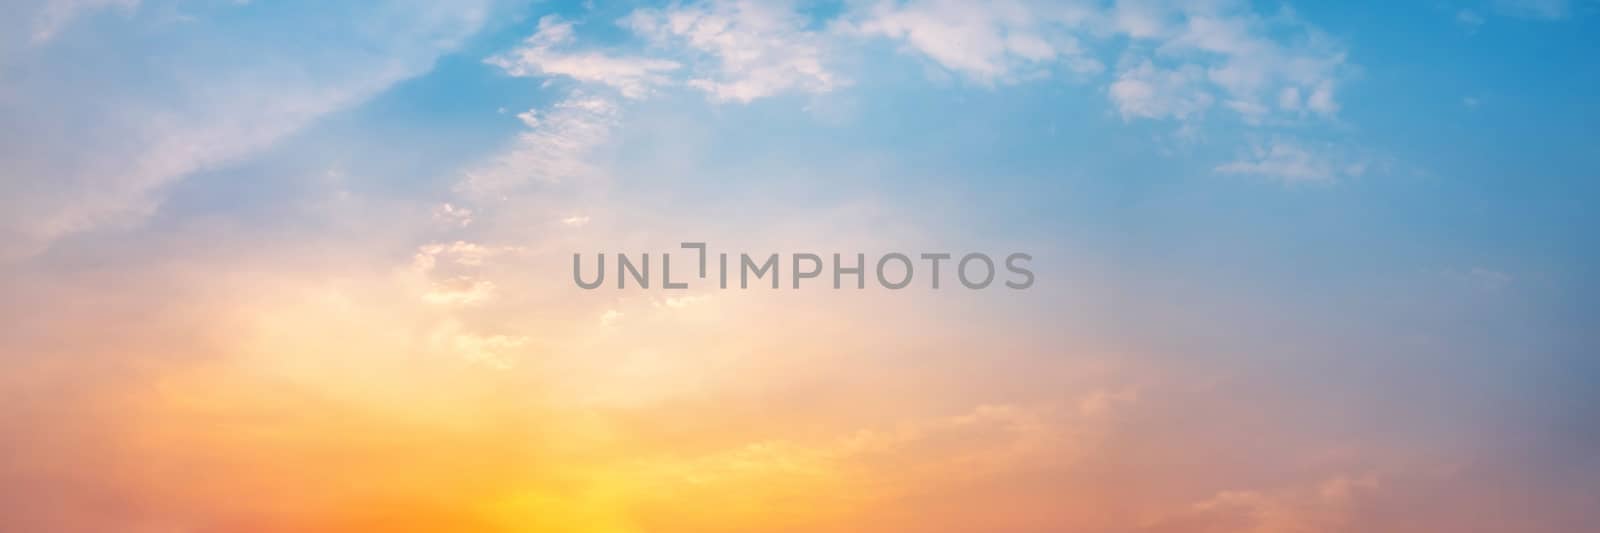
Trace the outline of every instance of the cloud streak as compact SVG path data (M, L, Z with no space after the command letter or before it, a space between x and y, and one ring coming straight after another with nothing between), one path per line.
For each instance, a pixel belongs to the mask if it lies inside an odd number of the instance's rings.
M135 225L160 205L162 188L188 176L257 154L326 114L358 104L398 82L427 71L436 58L482 26L487 6L469 4L452 11L423 9L411 2L392 2L351 9L332 19L328 33L342 36L317 41L315 59L307 59L303 43L276 40L277 34L256 29L162 24L137 16L93 21L100 36L88 49L42 46L20 51L1 65L18 83L0 102L0 113L17 120L0 145L0 156L12 162L0 190L5 212L0 218L0 260L14 260L40 252L58 238L93 230ZM86 79L25 75L64 61L83 65ZM50 2L39 16L54 20L93 6ZM100 96L83 94L88 86L138 86L144 89ZM127 68L152 54L168 59L145 70ZM365 20L383 18L388 25L381 32L365 26ZM247 61L216 61L217 53ZM286 15L303 7L283 6Z

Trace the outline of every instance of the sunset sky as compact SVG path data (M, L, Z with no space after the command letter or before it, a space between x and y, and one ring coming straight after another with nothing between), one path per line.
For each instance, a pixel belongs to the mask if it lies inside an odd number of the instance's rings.
M1600 519L1600 3L1590 0L1286 1L714 1L634 2L147 0L0 0L0 479L0 533L536 532L1111 532L1579 532ZM1031 254L1032 287L966 290L947 273L939 288L832 290L824 276L804 287L577 288L572 255L672 253L674 277L693 272L692 240L729 254Z

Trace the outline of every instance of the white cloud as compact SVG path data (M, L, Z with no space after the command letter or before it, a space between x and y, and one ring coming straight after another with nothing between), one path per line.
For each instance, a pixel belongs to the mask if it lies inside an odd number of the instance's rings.
M783 3L742 0L715 0L710 2L659 9L645 8L636 10L618 23L662 47L675 48L680 45L705 58L696 62L693 76L686 83L706 92L715 100L747 102L789 91L825 93L849 83L824 66L823 40L814 32L806 29L808 20Z
M1238 160L1218 166L1213 170L1225 174L1254 175L1289 183L1329 182L1344 177L1354 177L1364 173L1367 165L1361 161L1349 161L1330 148L1320 150L1311 148L1299 143L1283 140L1273 141L1252 146L1250 153Z
M1298 111L1302 106L1302 99L1299 89L1295 87L1285 87L1280 91L1278 101L1279 108L1288 111Z
M434 209L433 214L435 221L443 225L457 227L465 227L470 225L473 221L472 217L473 213L470 209L456 206L450 203L444 203Z
M1339 107L1333 96L1333 86L1331 80L1322 80L1317 86L1308 99L1306 105L1308 109L1323 115L1331 115L1338 111Z
M1114 32L1138 39L1148 39L1158 37L1168 32L1167 9L1160 2L1145 0L1117 0L1113 4L1108 15L1110 26Z
M510 148L486 163L467 172L462 186L465 190L481 193L503 192L534 182L552 183L597 175L597 169L586 159L591 151L609 141L617 120L618 106L609 99L580 93L572 95L543 112L530 111L517 115L529 129L519 135Z
M467 266L477 266L482 265L485 259L498 255L518 251L517 247L490 247L463 241L457 241L449 244L439 243L428 244L419 247L417 253L413 255L412 267L415 272L425 274L437 267L441 257L448 258L452 264Z
M1154 119L1167 118L1186 119L1202 112L1213 103L1214 97L1199 86L1204 78L1204 71L1196 65L1186 65L1177 69L1165 70L1155 67L1150 61L1143 61L1135 67L1123 70L1108 88L1108 94L1113 104L1125 120L1137 117Z
M881 36L904 41L909 48L925 55L945 68L962 74L981 83L1010 82L1059 63L1078 73L1098 73L1105 67L1082 50L1076 38L1065 31L1063 24L1079 21L1087 12L1064 5L1051 10L1043 10L1021 2L974 3L944 0L901 2L881 2L872 6L859 20L846 26L847 30L859 34Z
M1073 3L1012 1L973 3L939 0L915 0L907 2L885 1L861 8L847 28L859 34L876 35L898 40L945 67L983 84L1031 79L1060 63L1077 73L1096 73L1104 67L1084 51L1083 40L1106 46L1127 42L1120 69L1107 92L1124 118L1185 119L1218 100L1250 123L1262 122L1277 112L1294 118L1303 115L1331 116L1339 110L1335 92L1346 60L1342 51L1322 34L1287 12L1268 17L1248 11L1248 5L1228 2L1178 3L1120 0L1109 6ZM1201 78L1193 75L1195 67L1203 70Z
M596 52L565 52L557 49L574 41L573 25L554 15L549 15L540 19L537 32L525 41L525 45L504 55L492 57L487 62L503 69L512 76L565 76L581 82L605 84L616 89L628 98L641 98L647 96L654 86L665 85L672 81L667 74L682 67L676 61L628 56L612 56Z
M525 250L514 246L489 246L463 241L456 241L451 243L433 243L419 246L410 263L409 276L419 284L422 301L440 305L473 305L485 302L493 298L497 291L497 285L491 281L484 279L477 273L489 258Z
M1286 15L1269 18L1243 11L1212 11L1195 9L1181 14L1182 22L1173 25L1169 33L1155 37L1158 55L1188 58L1208 64L1207 79L1232 101L1241 104L1232 106L1248 120L1259 120L1268 108L1267 102L1278 101L1280 110L1297 112L1303 110L1330 117L1340 109L1335 97L1336 80L1345 61L1345 55L1316 31ZM1304 105L1282 106L1285 93L1289 88L1295 96L1305 95ZM1291 36L1287 38L1273 38L1284 33Z

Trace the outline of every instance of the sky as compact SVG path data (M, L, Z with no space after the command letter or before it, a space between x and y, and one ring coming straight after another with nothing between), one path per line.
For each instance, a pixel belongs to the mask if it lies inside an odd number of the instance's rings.
M1572 532L1600 521L1600 238L1600 99L1600 4L1587 0L1290 1L681 1L677 2L8 0L0 26L0 527L3 531L173 532L1056 532ZM1026 289L911 286L832 290L823 277L800 288L579 289L572 281L572 256L673 254L675 274L693 268L684 241L729 254L1029 253L1036 283Z

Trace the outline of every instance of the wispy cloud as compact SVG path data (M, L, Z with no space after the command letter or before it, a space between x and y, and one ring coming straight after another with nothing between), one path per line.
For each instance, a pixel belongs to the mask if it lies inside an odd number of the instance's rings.
M472 222L472 210L454 205L450 203L443 203L436 207L433 212L434 220L445 226L460 227L468 227Z
M581 82L603 84L614 88L627 98L641 98L647 96L655 86L667 84L672 81L667 74L680 68L681 64L670 60L620 55L609 55L595 51L563 51L559 49L575 41L573 24L555 15L548 15L540 19L537 32L525 41L525 45L508 53L490 58L487 62L514 76L565 76Z
M853 33L882 36L897 40L945 67L984 84L1031 79L1058 67L1080 74L1098 73L1104 64L1087 50L1108 48L1118 41L1128 42L1107 92L1117 110L1125 117L1187 120L1219 101L1252 124L1273 117L1333 116L1339 109L1336 93L1346 58L1338 44L1288 11L1264 16L1232 3L1173 4L1122 0L1106 7L1089 3L1046 4L1023 2L983 4L916 0L905 2L879 2L864 8L842 27Z
M747 102L785 92L825 93L849 83L826 66L822 38L808 27L809 21L786 3L742 0L714 0L709 2L680 5L663 9L640 8L621 20L620 24L667 50L684 50L699 58L692 61L694 75L686 82L691 86L703 90L715 100Z
M1134 67L1121 70L1107 90L1112 103L1124 119L1141 118L1157 119L1172 118L1183 120L1202 113L1214 103L1214 96L1198 88L1205 78L1204 70L1194 64L1171 69L1160 69L1146 59Z
M1365 161L1347 158L1334 148L1282 139L1276 139L1268 142L1254 144L1246 155L1235 161L1217 166L1214 171L1225 174L1253 175L1288 183L1308 183L1329 182L1346 177L1358 177L1365 173L1369 164Z
M0 260L33 255L60 237L94 229L134 225L161 205L162 188L191 174L250 157L329 113L361 103L398 82L429 70L435 59L478 30L487 15L487 4L468 3L451 10L419 9L410 1L358 5L325 19L323 33L334 36L317 41L315 54L306 55L305 43L256 26L229 27L229 20L210 25L163 25L135 16L78 21L93 26L100 36L78 47L39 46L17 51L0 64L8 79L18 80L0 100L0 111L14 129L0 145L11 179L0 181ZM81 67L82 77L17 75L63 59ZM51 2L37 16L52 20L106 3ZM86 94L84 87L140 86L144 90ZM313 6L278 6L286 17ZM387 23L382 31L373 31L366 21L378 17Z
M509 148L487 162L467 171L462 186L464 190L480 193L496 193L508 191L530 183L555 183L570 179L596 176L597 169L588 159L589 153L609 140L620 110L615 102L603 97L579 93L557 103L548 111L531 110L517 115L527 128L515 140Z
M1060 65L1073 72L1092 73L1103 70L1103 64L1089 55L1065 28L1080 22L1090 14L1083 8L1064 5L1054 8L1019 2L971 3L943 1L877 2L841 26L844 32L881 37L903 41L909 49L926 56L945 68L984 84L1018 81Z
M1364 175L1374 159L1339 143L1340 115L1368 116L1370 102L1339 99L1348 75L1342 48L1288 12L1254 12L1249 2L853 2L798 5L683 1L600 19L539 18L533 35L391 92L397 81L424 70L481 20L450 5L412 0L364 24L278 2L264 36L291 35L309 19L355 34L259 46L249 29L219 21L205 40L140 25L139 12L76 17L50 40L5 57L0 114L19 126L0 130L0 231L41 241L137 218L186 176L265 156L267 181L280 169L341 169L267 196L229 172L184 184L179 207L123 238L85 239L0 270L0 441L0 517L21 531L376 530L398 523L424 531L1101 531L1108 532L1573 531L1595 521L1588 435L1551 422L1585 419L1583 384L1563 385L1550 346L1584 347L1567 264L1549 222L1573 222L1576 211L1497 231L1435 231L1483 213L1491 173L1409 187L1353 187L1338 194L1282 194L1272 184L1327 184ZM1037 249L1040 289L993 298L967 291L713 291L571 286L573 252L604 253L652 253L652 279L695 276L685 238L718 242L720 251ZM926 91L880 86L848 47L890 44L894 83L906 62L965 81ZM1171 128L1246 147L1212 146L1194 161L1159 161L1133 130ZM1409 291L1397 271L1458 291L1529 298L1521 306L1461 306ZM797 100L849 99L860 90L860 121L811 125ZM1203 180L1147 179L1167 170L1211 172L1269 185L1221 201ZM1533 275L1499 268L1510 239L1539 232ZM186 45L127 53L78 38L92 29L114 44L146 31ZM304 221L305 205L330 194L384 205ZM1313 269L1272 260L1298 237L1317 240ZM1533 217L1560 184L1550 180L1500 213ZM442 153L443 163L390 180L362 156L403 167ZM115 71L114 61L53 53L77 49L135 62L149 79ZM1460 92L1399 91L1461 112ZM1542 111L1506 85L1483 98ZM1421 221L1425 227L1389 237L1359 233ZM1503 158L1445 150L1464 167ZM185 56L212 43L225 65ZM312 3L369 15L370 4ZM73 72L96 82L73 93ZM1524 395L1528 382L1559 394ZM1552 291L1514 291L1537 280Z

